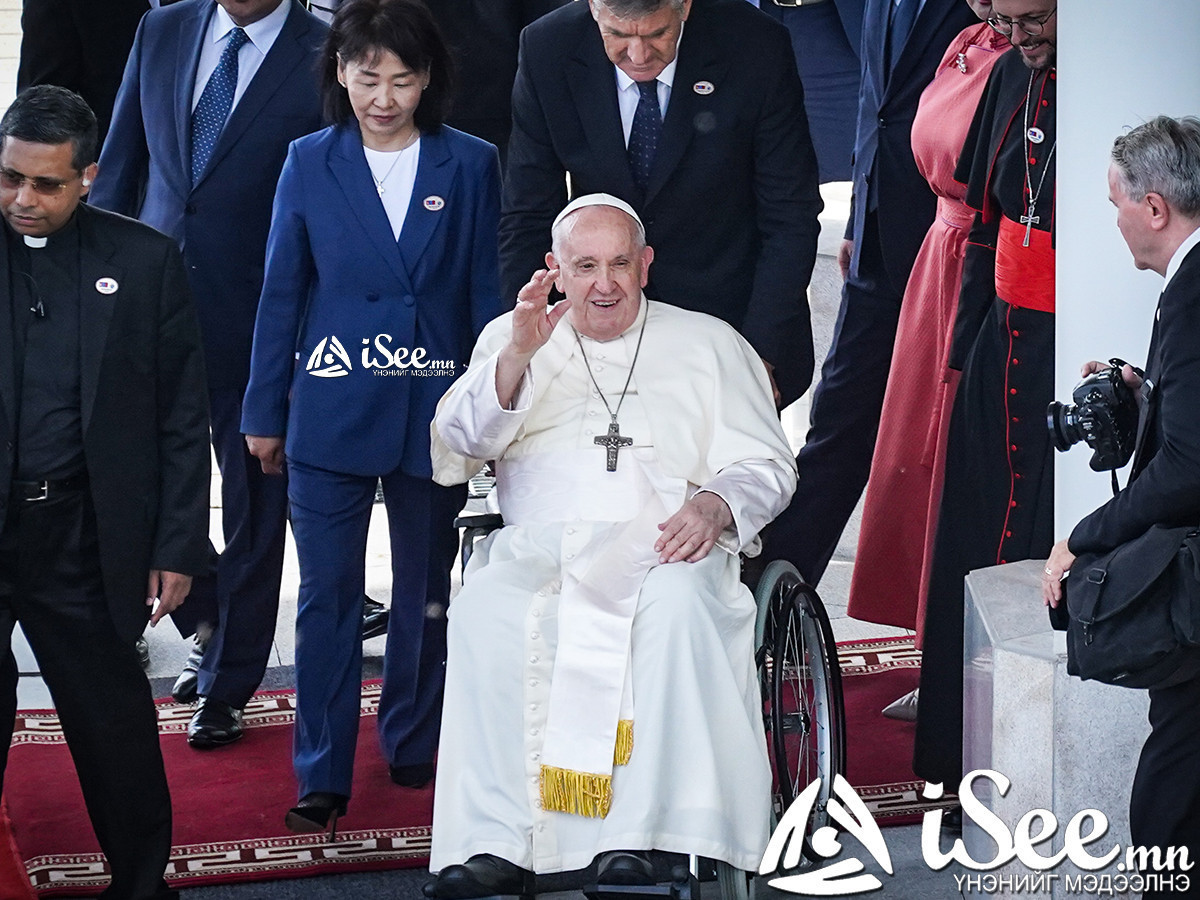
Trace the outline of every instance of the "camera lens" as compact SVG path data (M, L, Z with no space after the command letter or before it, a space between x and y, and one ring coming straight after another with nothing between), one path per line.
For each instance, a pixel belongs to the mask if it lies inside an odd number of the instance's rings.
M1085 433L1081 426L1077 406L1056 401L1052 401L1047 408L1047 425L1057 451L1066 451L1073 445L1085 439Z

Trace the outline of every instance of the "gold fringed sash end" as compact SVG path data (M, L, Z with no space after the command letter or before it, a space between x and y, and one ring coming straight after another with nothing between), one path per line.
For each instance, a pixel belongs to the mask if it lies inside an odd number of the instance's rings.
M633 747L633 721L629 719L620 719L618 724L614 754L614 765L628 765Z
M543 765L541 769L540 788L543 809L574 814L594 818L604 818L610 809L612 800L612 775L592 774Z

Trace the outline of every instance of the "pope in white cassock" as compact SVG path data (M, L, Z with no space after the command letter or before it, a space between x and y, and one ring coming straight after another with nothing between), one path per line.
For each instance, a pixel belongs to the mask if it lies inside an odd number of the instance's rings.
M778 420L766 371L754 350L732 328L715 318L647 300L642 293L653 256L635 211L615 196L591 195L574 200L555 220L547 263L520 292L515 310L488 324L476 345L468 371L443 398L432 428L435 480L460 482L493 458L504 527L479 543L450 609L448 666L434 809L430 896L453 899L532 891L533 874L586 868L598 854L600 883L649 883L653 873L645 850L695 853L754 870L768 841L770 776L753 656L754 601L739 579L739 551L757 547L757 532L785 507L797 483L793 458ZM567 298L548 308L550 285L557 284Z

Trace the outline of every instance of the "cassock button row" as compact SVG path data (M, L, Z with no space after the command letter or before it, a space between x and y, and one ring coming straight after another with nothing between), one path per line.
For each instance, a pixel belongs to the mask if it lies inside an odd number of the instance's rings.
M529 680L529 687L537 687L539 683L538 679L534 678Z
M1011 360L1012 365L1017 366L1015 365L1019 365L1019 359L1014 357Z
M1032 165L1035 165L1037 161L1036 158L1031 156L1029 159L1029 163Z
M567 534L572 535L576 533L576 529L570 526L567 530Z
M530 637L533 640L537 640L541 637L539 632L533 631L535 632L531 632Z
M539 657L536 655L531 655L528 661L532 664L535 664L539 662Z
M535 727L535 728L530 729L530 736L534 736L535 737L539 734L539 730Z
M534 609L531 614L535 618L540 618L541 614L541 609Z
M537 711L538 707L538 703L530 703L529 706L530 711Z
M1012 387L1009 391L1010 395L1015 395L1018 393L1017 389L1013 388Z
M1013 453L1014 452L1018 451L1018 446L1014 444L1012 444L1011 446L1010 444L1010 449Z
M1020 334L1019 330L1013 330L1011 335L1015 338L1020 336Z
M569 553L565 555L565 559L570 560L574 559L575 558L575 554L573 553Z
M1020 420L1019 417L1011 417L1011 422L1014 423L1019 423Z
M1010 508L1015 508L1018 506L1018 502L1014 500L1010 502ZM1011 537L1011 532L1010 535Z
M1006 531L1005 534L1006 537L1010 538L1014 535L1012 531Z

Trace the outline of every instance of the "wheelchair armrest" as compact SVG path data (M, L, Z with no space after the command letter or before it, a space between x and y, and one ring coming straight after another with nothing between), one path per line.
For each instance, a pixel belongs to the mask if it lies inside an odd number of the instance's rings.
M454 528L461 528L478 529L489 531L503 527L503 519L500 513L467 513L457 517L454 521Z

